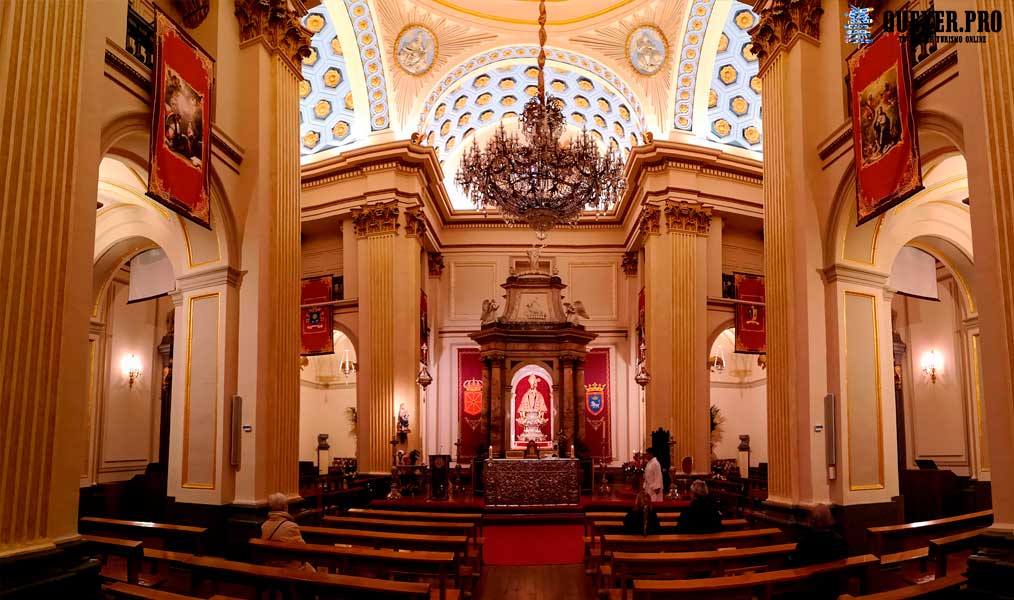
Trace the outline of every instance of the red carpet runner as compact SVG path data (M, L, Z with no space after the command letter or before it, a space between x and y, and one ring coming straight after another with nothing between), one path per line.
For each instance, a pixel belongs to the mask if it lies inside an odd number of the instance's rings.
M509 525L507 526L484 526L483 531L484 536L483 557L485 563L491 565L549 565L582 563L584 554L583 525Z

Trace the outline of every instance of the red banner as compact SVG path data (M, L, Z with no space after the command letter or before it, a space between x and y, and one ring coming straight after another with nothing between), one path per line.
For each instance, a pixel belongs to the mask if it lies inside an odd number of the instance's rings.
M301 309L301 354L306 355L332 354L334 350L333 335L333 315L331 306L317 306ZM333 288L331 275L322 277L310 278L302 280L301 303L304 305L331 301Z
M611 393L610 370L610 352L608 348L596 348L589 351L585 359L584 376L585 387L583 400L585 427L585 437L584 442L592 458L604 458L611 459Z
M460 460L475 457L484 445L481 432L483 392L482 367L479 349L458 349L458 376L459 434L460 446L458 452Z
M762 354L766 352L766 319L764 306L748 304L737 304L735 316L735 352L742 353ZM738 273L734 274L736 299L761 303L765 302L765 285L764 276Z
M537 374L532 373L517 381L514 390L512 405L513 409L512 418L513 428L512 449L523 449L533 440L538 448L552 448L553 427L552 410L552 394L548 380Z
M645 335L646 319L646 308L645 289L643 288L639 291L638 300L637 335L637 347L635 350L637 354L637 360L638 364L645 362L645 352L641 350L646 343Z
M857 176L857 223L861 224L877 216L922 189L921 168L912 105L911 73L906 45L897 33L882 33L874 42L859 49L848 59L855 159Z
M147 195L186 218L210 229L210 156L215 65L214 60L162 12L156 8L155 15L156 34L155 39L154 100L150 141L150 168Z

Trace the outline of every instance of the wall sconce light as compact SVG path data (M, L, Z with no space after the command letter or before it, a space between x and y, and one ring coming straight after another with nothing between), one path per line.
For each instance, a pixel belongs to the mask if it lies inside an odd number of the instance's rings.
M121 364L121 368L124 375L128 377L129 387L132 387L135 380L139 378L141 374L141 370L142 366L139 358L138 358L133 354L129 354L122 359Z
M639 361L638 370L634 378L635 382L643 389L651 380L650 374L648 372L645 365L646 359L646 344L642 341L639 348L641 360Z
M428 360L428 345L424 343L421 347L422 356L421 361L422 365L419 373L417 377L417 384L425 389L432 383L433 379L427 368Z
M719 373L723 372L726 366L726 363L723 349L720 346L716 355L709 357L708 362L708 367L711 372L715 373L715 372Z
M936 383L937 375L937 370L942 368L942 360L940 354L935 350L930 350L922 356L922 368L923 372L930 376L931 383Z

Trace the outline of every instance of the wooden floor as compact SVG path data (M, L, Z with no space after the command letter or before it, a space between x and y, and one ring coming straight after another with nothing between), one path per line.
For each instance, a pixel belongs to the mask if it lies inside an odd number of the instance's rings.
M566 565L538 566L485 566L475 596L476 600L594 600L596 595L588 577L584 573L584 567L580 564Z

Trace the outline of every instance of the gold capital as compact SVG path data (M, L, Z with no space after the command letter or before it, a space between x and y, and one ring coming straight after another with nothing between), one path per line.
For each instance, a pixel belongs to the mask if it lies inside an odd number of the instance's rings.
M398 218L399 210L397 206L397 200L385 203L380 203L369 206L353 208L351 212L354 218L353 223L356 235L360 238L396 233L398 226Z
M302 26L299 15L296 11L289 9L286 0L235 0L235 14L239 22L241 48L260 41L271 52L277 54L298 77L302 77L301 60L310 55L310 40L313 34Z
M760 11L757 25L749 31L752 41L751 51L757 56L760 63L760 72L763 73L767 64L778 52L787 47L801 34L815 40L819 40L820 29L819 24L823 11L820 0L773 0Z
M673 233L685 233L706 236L710 229L712 208L696 203L685 201L670 201L666 202L665 212L668 232Z
M660 231L660 211L658 207L647 204L643 206L638 225L641 235L657 235Z

